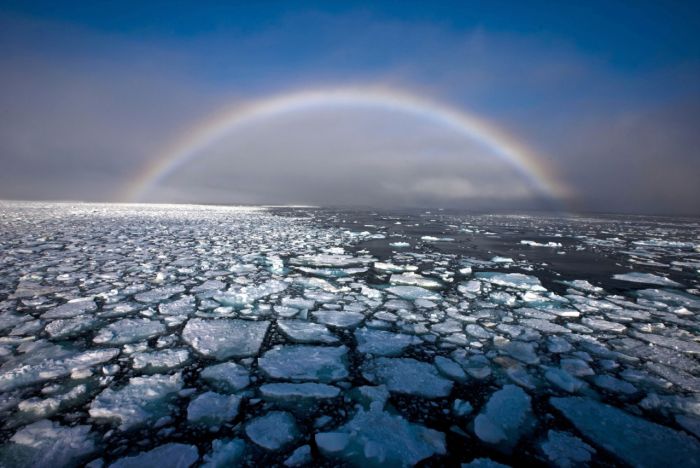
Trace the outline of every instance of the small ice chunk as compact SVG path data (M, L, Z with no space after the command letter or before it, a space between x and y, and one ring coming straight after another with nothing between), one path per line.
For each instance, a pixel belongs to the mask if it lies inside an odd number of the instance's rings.
M560 367L567 372L573 376L580 377L587 376L591 376L595 374L595 373L586 362L581 359L575 358L565 358L560 360Z
M158 309L160 314L167 315L177 316L178 315L189 315L195 312L195 300L193 296L183 296L183 297L175 301L169 303L165 303L159 304Z
M226 362L219 364L210 366L203 369L200 374L200 377L218 390L226 392L236 392L246 387L250 384L250 378L248 370L244 367L238 364L231 362Z
M532 276L519 273L480 272L475 275L480 280L496 285L523 290L538 291L547 291L541 284L538 278Z
M497 256L493 256L490 261L497 264L503 264L512 263L515 261L511 258L509 257Z
M422 299L433 300L441 300L440 294L418 286L393 286L386 289L386 291L403 299L410 300Z
M474 420L474 431L478 438L487 443L495 445L500 450L508 452L515 446L522 436L528 433L534 426L530 397L518 386L508 384L493 394L481 412Z
M445 376L455 381L462 382L466 380L467 376L461 366L451 359L443 356L435 356L434 363L438 370Z
M452 413L456 416L463 418L471 414L473 410L473 406L468 402L460 399L456 399L453 403L452 408Z
M547 342L547 348L550 353L567 353L572 349L572 345L565 339L561 337L557 336L549 336Z
M390 278L390 283L398 285L409 285L418 286L424 288L438 288L442 287L442 283L436 280L429 278L427 278L419 274L413 273L405 273L401 274L392 274Z
M308 310L314 309L316 305L316 301L312 299L306 299L299 297L292 298L286 297L282 299L282 305L287 307L291 307L296 309L303 310L305 309Z
M616 393L628 395L632 395L638 392L638 389L630 383L613 377L608 375L598 375L593 378L593 383L600 388Z
M131 378L126 386L118 390L107 388L94 399L89 408L89 414L93 419L102 420L112 420L118 422L122 431L140 425L154 422L161 417L170 414L171 410L169 404L175 399L183 384L181 375L178 373L170 376L164 375L156 375L145 377L137 377Z
M75 336L93 328L97 320L96 318L87 316L77 316L77 317L65 319L58 319L51 322L45 327L45 331L54 339L63 339Z
M460 468L510 468L510 466L499 463L492 460L488 458L479 458L471 461L472 462L462 464Z
M585 386L585 382L573 376L561 368L550 368L545 373L545 378L550 382L566 392L572 393L576 392Z
M619 323L591 317L584 317L581 321L582 324L594 330L612 332L621 333L625 331L627 327Z
M700 309L700 297L679 291L660 289L646 289L644 290L636 291L636 295L641 298L652 301L658 301L669 305L678 306L682 306L693 309Z
M79 299L73 300L49 310L41 315L41 318L46 319L70 318L90 312L93 312L97 310L97 306L92 298L83 298Z
M244 308L253 304L254 302L269 296L273 294L277 294L284 291L289 287L289 283L278 280L270 280L264 283L256 285L244 286L218 295L212 296L214 300L225 306L231 306L238 309Z
M420 339L414 336L386 331L364 328L360 328L355 331L355 336L358 345L357 350L362 353L367 353L384 356L392 356L400 354L409 346L421 343Z
M429 242L451 242L455 240L453 238L445 237L438 237L425 235L421 237L421 241L422 240Z
M189 352L185 349L167 349L163 350L150 352L138 352L133 354L133 369L154 373L166 371L180 367L188 361L189 357Z
M146 303L155 303L162 302L177 294L184 292L185 290L184 286L180 285L173 286L166 286L139 293L134 296L134 299L139 302Z
M610 452L632 466L648 467L665 466L686 466L700 464L700 443L691 436L630 414L624 411L588 398L580 397L567 397L565 398L551 398L550 403L564 415L586 438Z
M224 395L209 391L198 396L191 401L187 409L187 418L190 423L216 427L235 418L238 413L241 397L234 395Z
M585 443L579 438L564 432L549 430L547 436L547 440L541 444L541 448L550 461L558 467L565 468L570 468L587 464L592 460L592 455L596 452L594 448Z
M341 328L350 328L359 324L365 317L362 313L350 311L330 310L325 310L321 311L312 312L315 319L324 324Z
M260 392L263 397L269 400L285 402L296 402L314 400L323 400L337 398L340 394L340 389L334 386L325 384L309 382L303 383L275 383L265 384L260 387Z
M150 467L187 468L191 466L198 460L199 456L198 450L195 446L181 443L167 443L149 451L143 452L136 455L122 458L111 464L109 468L135 468Z
M648 333L643 333L634 331L630 334L635 338L640 339L649 343L663 347L670 348L676 351L694 355L700 355L700 343L693 341L688 341L676 338L660 335Z
M95 350L89 350L81 353L77 353L61 346L49 345L39 347L39 348L4 363L0 369L0 393L17 388L67 376L73 373L88 369L93 366L107 362L119 354L119 349L111 348Z
M291 340L300 343L312 343L333 344L339 341L337 337L331 333L325 325L299 320L278 320L277 325L281 332Z
M240 439L232 439L228 440L222 439L217 439L212 442L212 448L210 452L204 456L203 461L202 468L226 468L232 466L238 466L242 458L246 448L246 444L244 440Z
M311 463L312 461L311 447L308 445L304 445L299 447L284 461L284 465L288 467L293 467L307 465Z
M94 337L93 342L99 344L126 344L144 340L165 333L166 329L165 325L159 321L155 320L150 320L145 318L139 319L126 318L121 320L114 322L101 329L98 334Z
M254 443L263 448L269 450L279 450L289 445L298 439L300 434L293 416L289 412L276 411L272 411L262 416L254 419L247 424L245 428L245 433Z
M562 333L571 333L571 330L560 325L551 322L547 320L541 319L532 318L530 319L522 319L518 322L522 325L532 328L541 332L549 334Z
M0 448L0 466L7 467L18 466L28 466L40 468L47 468L69 466L77 466L96 450L96 446L93 434L89 425L64 426L56 422L44 419L28 425L16 432L10 439L9 443Z
M369 411L359 408L353 419L333 432L316 433L315 440L321 454L332 459L340 459L353 466L411 466L435 454L442 455L446 454L445 437L443 433L409 422L401 416L391 414L382 410L380 405L374 403Z
M290 264L319 267L334 267L341 268L357 266L368 264L376 260L372 257L368 256L361 256L355 257L350 255L340 254L320 254L316 255L304 255L291 259Z
M539 358L536 351L536 346L534 343L518 341L511 341L500 338L494 340L494 343L498 349L504 352L510 356L526 364L535 364L539 363Z
M218 280L208 280L203 283L191 289L191 293L197 293L211 291L220 290L224 289L227 285L223 282Z
M618 274L613 275L613 279L628 282L650 284L668 287L674 287L679 288L684 286L679 283L662 276L660 276L649 273L631 272L632 273Z
M384 384L392 392L415 395L430 398L436 398L448 396L452 390L453 382L442 377L433 364L419 361L411 358L379 358L367 361L362 365L362 375L369 381L375 384Z
M343 379L348 377L347 362L347 350L346 346L332 347L296 345L290 346L277 346L268 351L258 359L258 366L268 376L275 379L305 380L325 382L330 382Z
M182 339L203 356L212 357L218 360L223 360L233 357L244 357L253 356L258 353L269 326L269 321L252 321L236 319L220 319L212 320L195 318L189 320L182 331Z
M399 248L405 248L410 247L410 243L404 242L393 242L388 244L392 247Z
M559 248L563 246L562 245L561 243L557 242L550 241L545 243L542 243L530 240L522 240L521 239L520 244L535 247Z

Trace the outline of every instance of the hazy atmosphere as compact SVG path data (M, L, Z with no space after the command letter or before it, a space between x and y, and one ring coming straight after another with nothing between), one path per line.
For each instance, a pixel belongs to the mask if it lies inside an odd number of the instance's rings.
M398 467L499 468L700 467L700 7L684 1L296 1L6 1L0 2L0 468L61 468Z
M444 2L432 9L419 2L384 2L380 4L268 2L196 4L161 2L74 3L5 1L0 8L0 109L0 199L408 206L434 206L470 209L557 206L566 210L699 215L700 133L700 15L690 2L674 2L672 6L641 2L589 2L559 7L548 2L523 4ZM213 122L244 107L304 93L330 93L348 89L354 97L340 103L324 98L314 104L275 108L261 117L246 118L212 138L195 136ZM180 164L159 176L154 168L190 145L196 146ZM446 123L445 110L494 130L485 138L481 129ZM395 95L422 101L413 111L384 101ZM498 154L505 139L516 157Z

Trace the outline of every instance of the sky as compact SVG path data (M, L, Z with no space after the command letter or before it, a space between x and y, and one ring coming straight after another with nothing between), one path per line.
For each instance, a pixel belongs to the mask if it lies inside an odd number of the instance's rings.
M387 207L448 207L468 210L558 208L570 211L700 215L700 11L692 2L544 2L420 2L404 1L366 2L181 2L72 2L4 0L0 5L0 190L1 199L347 205ZM431 117L381 106L327 105L292 110L244 122L200 148L167 176L134 190L135 182L144 179L156 162L170 158L204 123L258 102L311 90L380 89L414 97L471 117L504 135L527 156L525 172L540 172L529 176L491 146Z

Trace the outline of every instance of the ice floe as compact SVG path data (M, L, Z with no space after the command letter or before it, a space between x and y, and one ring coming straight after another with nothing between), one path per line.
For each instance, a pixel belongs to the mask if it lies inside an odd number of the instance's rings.
M296 345L291 346L277 346L263 354L258 360L258 365L265 374L272 378L278 379L305 380L325 382L330 382L346 378L349 374L347 368L347 348L343 346L335 347Z
M0 420L0 466L238 466L362 465L495 466L534 464L573 466L609 464L697 466L700 425L700 326L700 253L697 221L676 219L457 214L440 211L397 214L333 209L21 203L0 202Z
M257 354L269 327L269 321L252 321L233 319L203 319L195 318L189 320L182 331L183 340L204 356L212 357L221 360L236 357L242 357L253 356Z

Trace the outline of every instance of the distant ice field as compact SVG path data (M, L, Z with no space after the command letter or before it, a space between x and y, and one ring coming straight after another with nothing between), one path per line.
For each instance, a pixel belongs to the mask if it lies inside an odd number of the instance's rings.
M298 207L251 207L0 202L0 467L118 466L509 466L700 466L700 220L650 217L472 214L442 211L376 211Z

